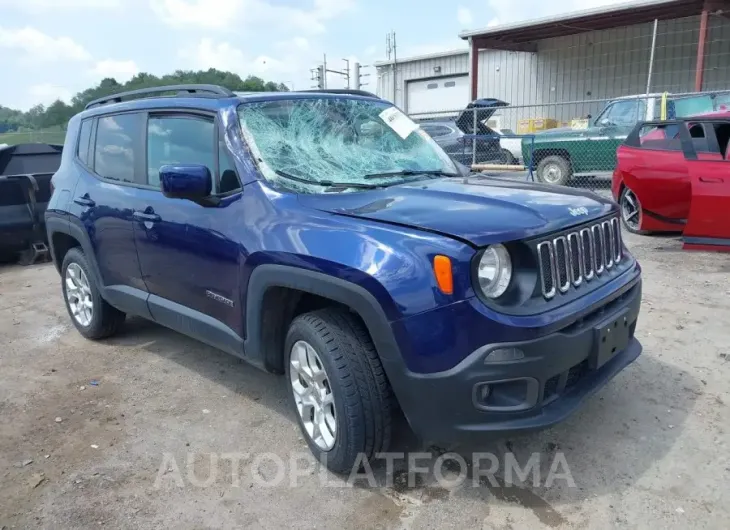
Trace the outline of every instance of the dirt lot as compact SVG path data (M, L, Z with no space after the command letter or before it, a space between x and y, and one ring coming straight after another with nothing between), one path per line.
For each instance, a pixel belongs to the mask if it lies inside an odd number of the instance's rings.
M470 480L450 491L425 479L410 485L399 479L389 486L381 470L376 488L361 481L352 486L314 470L287 402L283 380L260 372L222 353L145 321L130 318L121 337L101 343L86 342L72 327L61 299L58 276L52 265L0 267L0 528L218 528L222 527L421 528L606 528L610 527L727 528L730 507L730 256L681 252L676 238L632 238L628 242L644 267L644 300L637 333L645 348L642 356L566 422L548 431L513 439L486 442L479 450L525 458L536 452L546 458L563 453L576 487L557 479L551 488L531 481L510 488L486 481L475 487ZM278 470L275 460L255 457L268 452L281 456L288 478L292 454L304 472L293 482L271 480ZM234 481L227 453L249 453L240 462L240 479ZM396 450L422 450L404 428ZM217 471L210 484L205 484L211 462Z

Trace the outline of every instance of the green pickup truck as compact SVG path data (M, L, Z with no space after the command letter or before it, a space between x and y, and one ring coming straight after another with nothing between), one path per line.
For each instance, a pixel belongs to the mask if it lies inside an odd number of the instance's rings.
M730 93L699 93L690 95L680 96L657 94L629 96L616 99L608 103L596 118L589 117L587 126L580 128L558 128L543 131L522 139L522 151L525 164L528 168L532 159L532 168L538 180L545 183L560 185L566 185L573 176L592 176L613 171L616 164L616 150L639 121L662 119L662 107L665 107L665 118L670 119L716 111L723 105L730 105ZM666 96L666 103L661 103Z

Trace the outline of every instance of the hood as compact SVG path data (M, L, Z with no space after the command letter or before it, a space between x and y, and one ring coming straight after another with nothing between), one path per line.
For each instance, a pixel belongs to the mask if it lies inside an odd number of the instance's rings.
M468 104L466 108L460 113L456 120L457 127L465 134L497 134L484 124L497 110L500 107L509 106L506 102L496 99L478 99ZM477 132L474 131L474 115L475 111L477 115Z
M353 193L301 195L298 200L305 206L323 211L431 231L453 237L477 246L532 237L566 228L608 214L618 208L613 201L586 191L480 176L462 178L448 178L410 183L377 190Z

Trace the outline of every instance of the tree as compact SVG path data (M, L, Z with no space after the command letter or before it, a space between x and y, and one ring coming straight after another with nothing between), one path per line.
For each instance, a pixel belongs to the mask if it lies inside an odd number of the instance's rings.
M64 127L73 115L81 111L89 101L120 92L166 85L187 84L210 84L223 86L233 91L257 92L262 91L288 91L287 86L264 80L256 76L249 76L244 80L237 74L212 68L207 70L193 71L178 70L160 77L144 72L137 74L125 83L121 84L113 78L102 79L98 85L86 89L76 94L68 105L59 99L47 107L39 104L24 112L0 106L0 133L28 129L36 129L54 127Z
M67 123L69 119L73 116L74 112L72 107L60 100L57 100L46 108L45 112L41 118L42 127L50 127L61 124Z

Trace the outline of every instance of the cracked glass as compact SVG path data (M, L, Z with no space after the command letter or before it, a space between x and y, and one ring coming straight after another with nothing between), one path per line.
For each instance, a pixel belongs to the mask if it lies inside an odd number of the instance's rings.
M243 135L267 180L300 192L318 193L327 188L345 191L358 189L346 187L347 183L371 186L390 185L421 178L417 172L434 172L457 173L454 163L432 139L418 125L392 105L381 100L336 97L301 98L280 99L242 104L238 110ZM407 175L365 178L369 175L403 172Z

